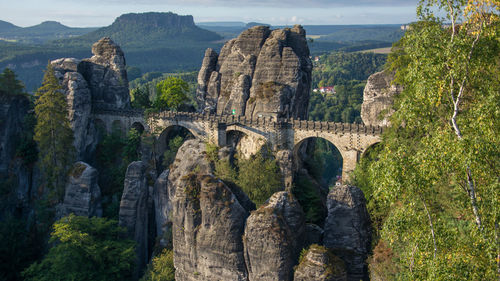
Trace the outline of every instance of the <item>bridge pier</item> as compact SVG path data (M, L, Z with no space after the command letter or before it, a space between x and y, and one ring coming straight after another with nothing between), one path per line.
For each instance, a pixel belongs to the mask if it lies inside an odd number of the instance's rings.
M341 151L342 159L343 157L342 178L342 182L345 184L348 180L349 182L351 174L355 168L357 163L358 163L359 157L359 152L356 150L349 150L347 151Z

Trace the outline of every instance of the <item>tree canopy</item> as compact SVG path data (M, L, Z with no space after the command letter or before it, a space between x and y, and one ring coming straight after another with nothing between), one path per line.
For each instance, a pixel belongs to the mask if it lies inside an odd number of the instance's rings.
M54 224L54 230L51 235L51 241L54 245L41 262L34 263L23 272L25 280L49 281L66 280L126 280L131 278L135 260L134 241L125 238L125 229L118 226L117 221L100 218L90 218L78 216L72 214L61 219Z
M189 87L188 83L181 79L176 77L169 77L164 80L160 82L156 85L157 92L156 93L157 95L153 105L156 109L160 110L164 110L168 109L177 110L179 106L188 100Z
M500 212L500 110L499 71L500 53L498 1L443 1L421 1L418 10L419 22L415 23L395 47L395 52L389 59L392 69L396 71L396 83L403 85L404 90L395 103L396 111L391 120L392 126L384 135L381 149L368 166L369 181L365 181L363 189L372 191L370 198L374 221L379 221L379 245L385 245L390 254L386 254L397 270L384 278L395 280L497 280L498 275L500 251L498 247ZM435 16L437 9L447 14L445 18ZM364 181L358 178L358 184Z
M14 95L23 94L24 92L24 86L21 81L17 79L16 75L13 71L8 68L5 68L3 72L0 75L0 96L5 95Z
M35 128L35 134L34 138L37 143L40 152L39 163L44 173L47 185L57 198L61 199L64 194L64 184L70 165L74 159L73 132L70 126L67 107L66 98L62 92L62 88L55 76L53 67L49 64L45 73L42 86L36 91L35 112L37 122Z

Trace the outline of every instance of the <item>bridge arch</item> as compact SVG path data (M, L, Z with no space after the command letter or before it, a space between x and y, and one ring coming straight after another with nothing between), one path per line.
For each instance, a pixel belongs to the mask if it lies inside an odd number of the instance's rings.
M123 122L119 119L115 119L117 120L112 121L111 126L110 134L111 133L119 132L121 134L119 135L124 135L125 131L125 128Z
M338 177L342 175L344 160L347 156L342 153L342 150L333 142L327 138L316 136L310 136L303 139L294 145L293 150L293 164L295 172L300 165L304 165L310 172L316 173L314 172L322 173L321 176L324 181L324 185L330 186L334 185L338 178ZM311 163L308 162L314 162L320 159L314 159L310 157L319 157L325 162L323 167L324 171L318 171L318 167L310 167ZM316 152L327 152L327 154L322 153L322 155L314 155Z
M141 135L144 132L145 128L145 126L140 122L137 121L135 122L131 125L132 126L130 127L136 129Z
M227 127L225 131L226 135L226 145L233 145L241 155L242 157L246 159L262 150L262 148L268 143L266 136L260 133L256 130L239 125L234 124Z

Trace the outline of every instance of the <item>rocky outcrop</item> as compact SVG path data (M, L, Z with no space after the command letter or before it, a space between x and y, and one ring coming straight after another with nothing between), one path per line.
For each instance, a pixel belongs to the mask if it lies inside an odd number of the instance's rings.
M334 255L329 250L324 247L316 245L312 245L309 249L296 269L294 275L294 281L347 281L347 277L344 264L342 260Z
M174 195L169 193L168 182L168 178L171 170L165 170L156 180L153 189L153 195L155 216L156 230L156 235L159 239L160 246L166 247L168 243L165 239L164 235L169 232L169 230L171 227L171 219L168 217L172 210L171 201Z
M362 107L361 108L361 117L365 125L380 126L389 126L389 118L394 111L392 108L394 97L403 91L402 87L398 85L393 84L394 75L385 71L383 71L374 74L369 77L364 90Z
M125 59L124 54L120 47L114 43L111 39L106 37L93 44L92 49L93 56L89 59L82 60L78 67L78 72L80 72L88 83L92 96L92 101L93 105L102 108L122 109L130 107L130 99Z
M172 211L173 231L174 260L176 271L176 280L248 280L244 261L242 236L246 219L249 213L240 203L229 187L212 176L212 170L206 158L205 144L198 140L188 140L180 148L173 165L169 176L169 180L175 193Z
M127 169L124 182L124 188L120 204L119 217L119 225L126 228L130 238L136 241L136 250L137 264L136 277L148 262L149 257L149 253L148 249L149 245L148 237L149 223L149 188L147 182L147 166L141 161L135 161L130 164Z
M89 155L94 151L97 144L97 134L94 125L91 121L92 102L92 98L88 84L84 78L77 70L80 60L69 58L63 58L51 62L56 74L62 86L65 91L68 107L69 120L74 133L74 144L77 154L77 159L81 160L90 161Z
M262 206L251 214L246 223L244 238L245 252L245 259L248 271L249 280L291 280L293 276L293 267L295 264L304 239L305 229L305 222L304 215L300 206L295 198L288 192L278 192L271 197L266 204Z
M324 241L324 245L330 249L345 262L346 268L348 275L348 280L357 281L361 279L367 280L367 267L365 262L371 245L371 234L370 219L366 207L366 203L363 192L358 187L343 185L332 189L328 195L327 201L328 215L325 222Z
M69 117L70 123L74 133L74 144L77 154L77 160L82 160L88 162L92 162L95 149L97 145L99 132L94 122L91 117L92 111L96 109L122 109L130 107L130 99L124 55L120 47L108 38L104 38L93 44L92 51L94 56L88 59L80 60L72 58L64 58L55 60L51 62L56 74L67 98Z
M71 213L80 216L92 217L94 216L101 217L103 212L101 202L101 191L97 182L98 178L98 174L97 170L86 163L82 162L76 162L72 168L65 189L65 195L63 203L60 210L60 217L65 216Z
M0 178L8 176L9 167L14 158L16 151L16 149L23 131L25 116L27 115L30 108L29 101L27 97L19 95L8 96L0 96Z
M259 26L253 27L243 32L236 38L227 42L218 56L213 50L208 50L198 77L198 89L197 93L201 109L220 114L230 114L252 116L298 117L306 119L311 81L311 73L312 67L304 29L298 25L292 28L272 30L267 26Z

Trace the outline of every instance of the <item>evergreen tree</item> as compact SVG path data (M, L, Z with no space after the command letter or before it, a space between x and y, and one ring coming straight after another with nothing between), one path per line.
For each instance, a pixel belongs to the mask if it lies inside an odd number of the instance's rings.
M5 68L3 72L3 73L0 74L0 96L5 95L14 95L23 94L24 92L24 86L21 81L17 80L16 76L14 72L8 68Z
M36 92L35 112L37 119L37 123L35 127L35 135L34 139L37 141L40 153L40 167L44 173L47 186L51 191L51 195L55 196L59 199L63 196L64 190L64 182L70 165L74 159L73 133L69 123L66 99L55 75L53 67L49 64L45 73L42 86Z

